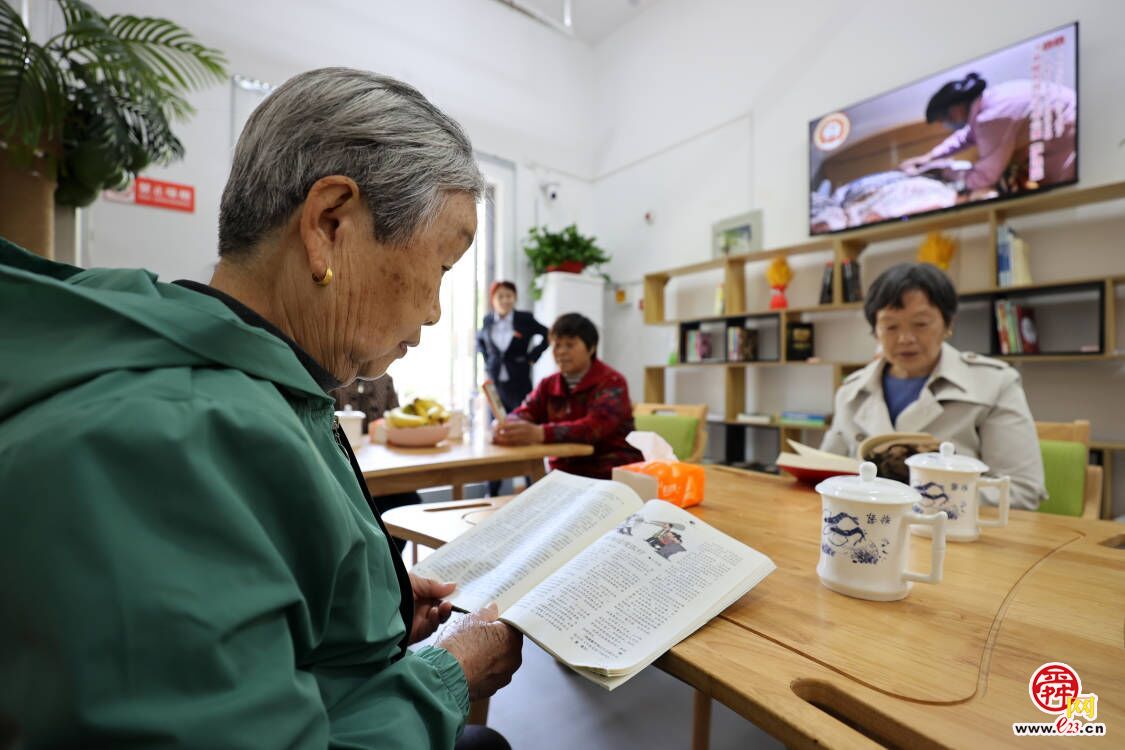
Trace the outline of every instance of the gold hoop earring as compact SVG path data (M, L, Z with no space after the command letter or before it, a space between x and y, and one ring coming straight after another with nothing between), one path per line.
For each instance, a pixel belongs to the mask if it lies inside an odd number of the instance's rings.
M318 278L314 274L312 278L316 284L323 287L329 285L333 279L333 272L330 267L326 267L325 273L322 277Z

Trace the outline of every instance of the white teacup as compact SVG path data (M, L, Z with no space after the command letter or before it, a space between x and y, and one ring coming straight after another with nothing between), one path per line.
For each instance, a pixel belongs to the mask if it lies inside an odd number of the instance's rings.
M922 496L913 509L919 513L945 512L949 519L946 525L946 538L955 541L974 541L980 537L980 527L1001 527L1007 525L1010 500L1010 478L1006 476L993 479L980 476L990 468L976 458L955 455L953 443L944 442L939 446L940 453L925 453L909 457L905 462L910 468L910 485ZM979 491L981 487L1000 487L999 516L994 520L981 519L979 515L980 508ZM912 532L921 536L930 536L930 529L925 526L913 526Z
M363 422L366 417L364 412L352 409L351 405L346 405L344 410L335 411L335 415L352 448L357 448L365 442L367 437L363 431Z
M869 461L861 465L859 475L832 477L818 484L816 489L822 496L822 517L821 548L817 572L822 584L836 592L858 598L880 601L898 600L907 597L913 582L936 584L941 581L945 547L944 534L945 513L920 514L911 509L920 499L919 494L906 485L892 480L876 478L876 466ZM909 526L916 523L929 525L934 531L930 574L925 574L906 570L910 543Z

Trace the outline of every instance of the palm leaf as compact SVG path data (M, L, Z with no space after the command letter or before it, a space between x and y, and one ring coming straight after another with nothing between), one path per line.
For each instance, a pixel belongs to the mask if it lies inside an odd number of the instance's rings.
M31 155L34 150L45 145L55 136L60 125L65 104L64 89L61 72L50 54L33 42L18 14L6 3L0 1L0 136L21 160Z
M74 73L83 79L85 86L79 90L76 100L77 116L71 120L73 135L68 141L76 143L80 141L91 140L101 143L118 155L119 162L127 166L132 160L134 150L139 147L154 161L166 164L184 156L182 144L171 131L168 115L156 97L132 92L123 94L114 87L91 78L91 68L77 67Z
M190 91L226 79L225 60L220 51L202 45L180 26L168 20L125 15L105 17L84 0L57 0L65 21L65 29L43 45L33 44L21 20L9 4L0 0L0 147L6 142L10 157L21 159L48 143L61 149L60 197L66 180L83 189L66 192L70 200L84 199L99 181L114 180L124 169L135 173L151 160L165 163L183 157L183 147L168 123L185 118L194 111L186 97Z
M186 30L169 20L131 16L113 16L105 19L83 0L59 0L68 28L55 38L57 52L61 57L86 66L97 66L103 77L120 93L149 91L169 100L171 110L177 120L194 112L182 94L225 79L225 60L222 54L197 42Z
M116 15L110 17L108 24L110 30L135 57L140 59L151 69L176 84L180 90L198 89L211 83L217 83L225 80L225 58L219 51L206 47L198 42L186 31L171 21L154 18Z

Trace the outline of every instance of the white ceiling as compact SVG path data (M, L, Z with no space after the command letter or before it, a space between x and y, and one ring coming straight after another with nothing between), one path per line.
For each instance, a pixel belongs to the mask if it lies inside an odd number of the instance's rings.
M590 45L596 44L640 14L646 8L659 0L572 0L572 17L574 36ZM499 0L508 4L528 7L562 24L564 0L515 0L511 2Z

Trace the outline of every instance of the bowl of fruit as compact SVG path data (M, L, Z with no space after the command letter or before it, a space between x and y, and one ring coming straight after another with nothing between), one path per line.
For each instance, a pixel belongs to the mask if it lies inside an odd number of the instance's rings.
M404 447L433 447L448 437L451 428L449 411L435 400L418 398L408 404L396 408L385 413L386 434L388 443Z

